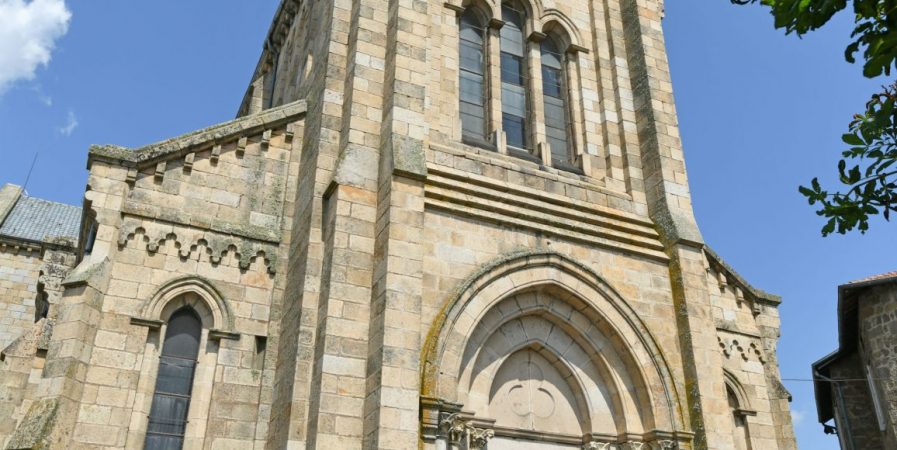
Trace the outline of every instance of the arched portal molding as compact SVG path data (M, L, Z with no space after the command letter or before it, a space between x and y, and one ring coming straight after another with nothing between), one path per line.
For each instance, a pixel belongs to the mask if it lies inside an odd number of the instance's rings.
M484 24L488 24L493 18L501 18L500 8L500 4L493 0L463 0L460 5L464 11L471 9L475 11L481 18Z
M751 397L747 392L742 384L734 374L727 369L723 369L724 374L725 384L730 391L734 394L738 404L737 412L743 415L756 415L756 412L752 406L750 399Z
M138 318L132 319L133 323L150 326L166 322L173 313L185 306L191 307L199 316L202 322L203 328L209 329L212 338L234 338L234 320L232 312L226 300L212 283L202 278L193 276L174 278L163 284L152 297L143 304Z
M583 41L578 29L573 22L567 15L560 11L555 9L548 9L540 18L540 30L547 35L555 36L564 48L583 48Z
M500 323L490 324L490 313L499 302L513 295L536 290L549 290L554 296L566 301L557 302L553 314L562 320L569 320L574 310L589 311L603 327L605 336L614 340L632 360L635 373L630 374L646 389L652 417L647 425L656 429L685 430L682 407L668 365L655 339L633 309L613 287L589 268L555 251L543 250L519 252L507 255L483 267L461 284L447 300L431 328L422 353L422 397L442 399L449 402L456 402L462 356L469 341L480 326L497 327Z
M488 313L468 339L461 361L457 400L469 409L476 410L478 405L470 403L468 393L481 392L488 386L496 372L508 357L525 348L535 349L560 372L564 373L570 387L580 394L582 429L589 432L622 432L642 428L641 410L652 410L651 402L645 395L639 397L642 401L638 409L621 400L625 392L633 392L645 384L631 379L632 373L638 371L631 362L623 361L612 349L618 346L606 338L606 331L581 312L585 305L547 300L554 295L549 292L529 292L506 298ZM447 358L446 363L453 366L454 362Z

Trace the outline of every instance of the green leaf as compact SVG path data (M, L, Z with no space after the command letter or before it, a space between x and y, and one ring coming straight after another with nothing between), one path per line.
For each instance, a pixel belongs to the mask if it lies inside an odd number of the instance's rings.
M861 146L866 144L860 137L855 134L847 134L842 135L842 141L848 145L857 146Z

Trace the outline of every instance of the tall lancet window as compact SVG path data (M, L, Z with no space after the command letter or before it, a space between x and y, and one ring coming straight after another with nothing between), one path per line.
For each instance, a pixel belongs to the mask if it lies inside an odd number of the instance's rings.
M564 66L564 57L558 50L555 40L550 37L544 40L541 45L541 55L545 125L547 140L550 146L553 162L570 164L571 160L569 148L567 110L567 95Z
M523 32L524 26L524 12L519 8L513 5L505 3L502 7L502 19L505 23L500 30L501 80L502 93L501 97L502 107L502 126L506 136L508 146L523 149L529 149L529 132L527 124L527 100L526 49Z
M187 417L199 347L201 331L200 319L192 308L184 307L174 313L169 319L161 354L157 379L149 418L144 450L180 450L183 445L187 422Z
M476 144L486 142L485 47L484 27L482 19L472 8L468 8L460 18L460 112L463 140Z

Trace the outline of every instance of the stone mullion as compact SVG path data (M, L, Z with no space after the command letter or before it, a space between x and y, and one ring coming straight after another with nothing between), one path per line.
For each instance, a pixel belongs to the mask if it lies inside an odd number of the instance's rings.
M460 112L460 100L459 96L460 88L460 31L461 17L465 9L447 2L443 5L448 9L446 21L451 17L451 26L441 26L440 36L446 46L456 51L447 55L443 55L443 59L447 62L444 67L444 71L451 71L448 78L454 80L454 84L449 88L441 87L440 102L444 102L448 99L453 99L450 109L451 114L454 119L451 129L451 141L461 142L463 134ZM487 49L484 53L484 69L489 70L486 66L488 58L488 44ZM484 87L484 101L488 102L488 88ZM488 127L488 105L484 108L487 116L485 120ZM484 75L484 83L488 84L488 77ZM488 34L483 39L488 42ZM440 104L439 108L444 108L444 104ZM432 122L432 117L428 117L428 121ZM434 128L438 128L437 124Z
M503 21L493 18L488 24L487 35L488 42L487 47L488 57L486 61L486 70L488 82L487 94L488 108L488 125L493 134L493 142L496 146L496 150L501 153L508 153L504 143L502 120L500 58L500 30L504 23Z
M541 50L540 45L545 36L542 32L532 32L525 41L527 58L526 58L528 82L526 87L528 100L527 105L529 112L527 119L529 123L532 144L530 151L540 158L545 166L552 166L551 151L547 142L544 109L541 67Z
M585 136L583 124L583 105L582 86L580 69L581 65L578 61L580 52L575 50L570 50L566 52L565 62L565 73L567 77L567 83L566 91L568 96L567 109L569 116L570 131L571 136L574 161L577 160L584 172L587 176L594 176L591 161L586 152L585 145Z

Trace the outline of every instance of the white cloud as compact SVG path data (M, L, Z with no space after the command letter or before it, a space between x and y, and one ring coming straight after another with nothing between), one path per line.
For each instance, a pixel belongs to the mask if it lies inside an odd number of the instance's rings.
M66 125L63 126L58 129L59 133L65 136L70 136L75 129L77 128L78 124L77 118L72 110L69 110L68 112Z
M801 424L805 418L805 414L802 410L794 409L793 409L791 415L792 413L792 418L793 424L795 427Z
M0 0L0 94L4 93L15 81L33 79L37 68L48 64L57 39L63 36L67 31L71 13L66 6L64 0Z

